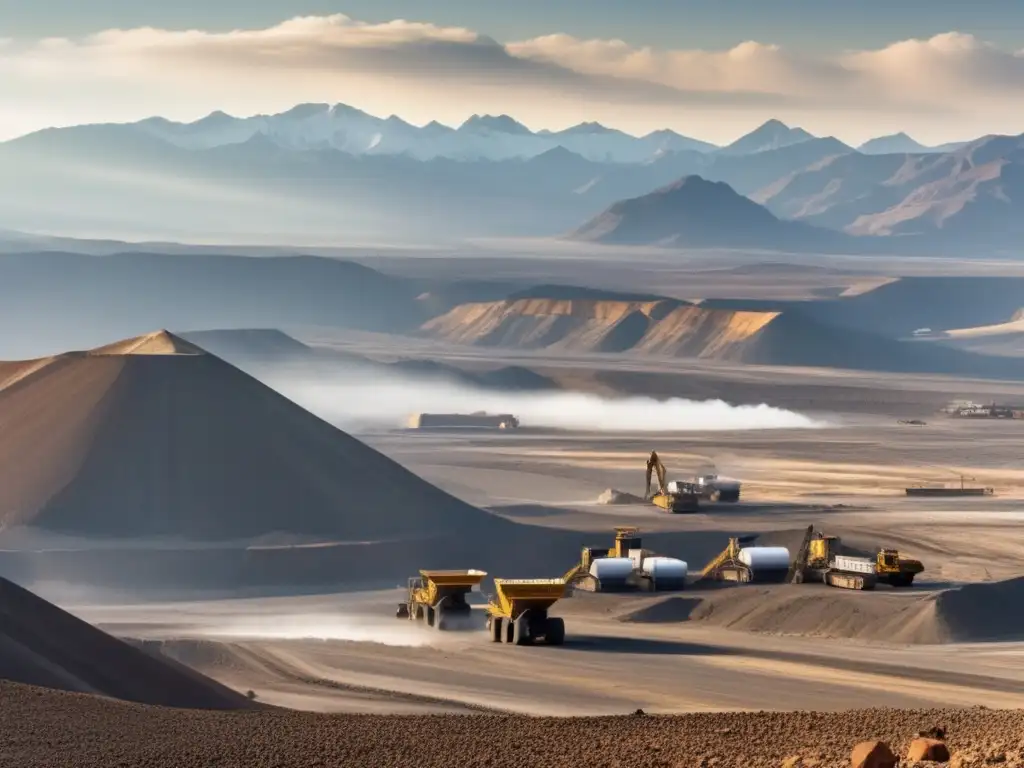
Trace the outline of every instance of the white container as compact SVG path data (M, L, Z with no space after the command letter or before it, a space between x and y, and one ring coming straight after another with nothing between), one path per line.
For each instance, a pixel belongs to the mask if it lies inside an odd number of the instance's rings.
M644 561L642 571L656 580L668 579L677 580L685 580L688 570L688 564L684 561L673 558L656 556L648 558Z
M871 559L838 555L833 558L832 567L837 570L846 572L868 574L874 573L876 569L876 563Z
M613 558L609 557L596 559L591 563L590 574L600 581L609 582L618 582L625 581L634 570L633 562L628 558Z
M639 569L642 567L644 558L644 549L630 549L628 552L628 557L633 565L634 569Z
M739 553L739 561L754 571L761 570L774 570L789 569L791 560L789 550L784 547L743 547Z

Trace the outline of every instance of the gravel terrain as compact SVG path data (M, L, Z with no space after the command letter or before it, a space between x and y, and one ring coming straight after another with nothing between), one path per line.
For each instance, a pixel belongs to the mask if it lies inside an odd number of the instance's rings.
M478 766L616 766L622 768L712 766L779 767L787 758L801 757L794 765L848 766L852 746L867 739L883 739L902 755L917 732L938 726L945 728L955 765L986 765L986 759L1017 766L1024 747L1024 713L982 709L933 711L875 710L841 713L707 713L677 716L626 716L595 718L541 718L464 715L409 716L325 715L277 710L226 712L168 709L0 682L0 767L50 766L168 768L332 766L447 768Z

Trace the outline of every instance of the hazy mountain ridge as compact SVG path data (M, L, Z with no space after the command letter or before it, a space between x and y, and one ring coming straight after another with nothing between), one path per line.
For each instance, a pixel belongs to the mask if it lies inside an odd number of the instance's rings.
M584 123L559 131L532 131L508 115L474 115L456 128L432 122L420 128L395 116L380 118L344 104L302 104L282 113L239 118L218 111L192 123L179 123L160 118L151 118L131 125L143 132L187 149L206 149L245 142L257 136L265 137L281 148L294 150L335 149L354 155L405 155L420 160L443 158L466 160L498 160L535 157L558 146L593 160L616 162L644 162L667 152L686 150L708 152L718 149L715 145L663 129L638 137L594 123Z
M846 233L850 251L877 250L876 240L887 240L890 253L941 249L957 253L1016 249L1022 227L1020 177L1023 137L989 136L949 150L894 154L863 153L832 137L820 138L772 119L724 149L686 148L673 132L657 131L641 139L589 122L559 132L533 131L507 116L475 116L456 129L434 123L418 128L393 117L383 121L351 108L304 105L277 116L240 120L218 112L190 125L155 118L135 124L108 124L44 130L0 145L0 227L149 240L217 239L250 242L322 242L359 239L456 240L468 237L551 237L573 231L617 202L646 195L689 176L724 182L780 218ZM385 125L397 136L414 137L420 148L454 142L457 158L424 151L419 158L397 140L368 147L366 131L352 127ZM785 249L786 243L769 238L758 245L765 250ZM328 117L352 128L333 132ZM871 244L851 236L873 235ZM482 157L496 146L497 158Z

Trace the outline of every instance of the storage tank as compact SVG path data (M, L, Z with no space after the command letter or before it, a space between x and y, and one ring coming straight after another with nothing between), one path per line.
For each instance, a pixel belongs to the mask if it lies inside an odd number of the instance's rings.
M612 557L594 559L588 572L599 582L601 590L606 590L626 587L628 579L635 569L630 558Z
M642 572L651 578L657 589L682 589L685 585L689 565L684 561L673 558L656 556L647 558L643 561Z
M788 570L790 566L790 554L788 549L784 547L777 547L766 546L762 547L743 547L739 553L739 561L750 568L753 573L761 570Z

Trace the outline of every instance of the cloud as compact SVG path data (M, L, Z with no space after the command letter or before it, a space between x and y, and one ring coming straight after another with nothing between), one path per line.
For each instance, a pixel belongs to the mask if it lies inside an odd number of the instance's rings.
M988 130L1010 129L1016 117L1012 102L1024 93L1024 56L955 31L923 40L902 40L882 48L814 56L765 42L745 41L725 50L680 50L633 46L621 40L581 39L558 33L502 44L472 29L401 20L370 24L337 14L294 18L268 28L219 32L146 28L108 30L83 38L7 42L0 50L0 132L20 114L37 114L40 120L63 111L71 122L101 119L134 119L150 113L189 112L191 117L220 107L238 112L269 111L302 101L335 100L421 122L433 119L455 122L476 111L509 112L538 127L554 127L593 118L632 130L671 126L694 134L700 126L723 133L752 120L778 116L827 134L862 125L871 130L922 127L943 114L943 130L966 129L984 117L994 124Z

